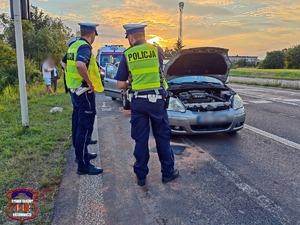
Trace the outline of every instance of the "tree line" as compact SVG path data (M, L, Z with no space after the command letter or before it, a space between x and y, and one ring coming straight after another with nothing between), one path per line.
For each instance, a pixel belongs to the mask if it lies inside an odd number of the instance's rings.
M300 69L300 45L297 45L292 47L281 50L267 52L265 59L259 64L259 68L264 69L285 69L283 68L290 69Z
M46 14L41 10L34 6L32 6L34 10L30 20L23 20L22 23L24 48L26 75L26 82L29 84L42 80L41 69L41 65L44 59L50 54L56 61L58 63L62 56L67 51L66 40L71 36L71 29L64 25L62 21L57 18L53 18ZM5 88L10 85L15 85L18 81L16 52L14 23L7 14L3 13L0 16L0 91L1 94Z

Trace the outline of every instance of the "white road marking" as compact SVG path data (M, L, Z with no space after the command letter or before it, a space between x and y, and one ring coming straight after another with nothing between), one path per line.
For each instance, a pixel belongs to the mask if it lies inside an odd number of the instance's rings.
M101 108L102 111L112 111L112 108Z
M275 98L271 98L263 96L257 96L249 94L241 93L240 95L254 98L259 99L261 99L267 101L267 100L270 101L281 103L295 106L299 106L298 104L289 102L285 102L281 99ZM249 101L248 99L247 101Z
M290 102L300 102L300 99L282 99L283 101Z
M291 141L278 136L267 132L251 126L246 124L245 123L244 128L245 128L251 131L266 137L274 140L283 144L287 146L292 147L298 150L300 150L300 144L296 143Z
M289 105L298 106L298 104L290 102L281 102Z
M106 106L106 102L103 102L102 106L100 107L105 108Z
M249 102L257 104L261 104L272 103L271 101L262 100L258 100L250 101L248 99Z
M275 218L282 224L288 224L289 222L288 217L287 219L281 207L275 203L275 202L259 192L259 190L258 190L246 183L240 178L238 174L226 167L225 165L218 161L205 151L194 143L194 142L187 138L182 138L182 142L191 146L195 148L199 151L205 152L208 156L209 164L221 174L229 180L239 189L247 195L254 201L263 208L270 212L271 215Z
M242 85L230 84L232 85L234 90L241 90L241 92L246 90L247 91L256 91L269 93L271 90L274 93L279 93L295 95L300 95L300 91L294 90L286 90L281 88L267 87L253 87L246 85Z

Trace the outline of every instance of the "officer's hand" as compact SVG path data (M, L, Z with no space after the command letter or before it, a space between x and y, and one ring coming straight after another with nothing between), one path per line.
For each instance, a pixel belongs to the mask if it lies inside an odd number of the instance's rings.
M95 91L94 88L93 84L92 83L88 83L88 86L90 91L87 92L89 93L93 93Z

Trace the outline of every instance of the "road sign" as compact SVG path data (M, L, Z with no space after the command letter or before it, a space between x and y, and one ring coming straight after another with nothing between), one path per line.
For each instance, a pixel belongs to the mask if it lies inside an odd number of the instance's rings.
M14 19L14 14L15 16L14 9L14 4L16 4L20 3L21 9L21 17L22 19L26 19L29 20L30 18L30 7L29 0L10 0L10 2L11 18Z

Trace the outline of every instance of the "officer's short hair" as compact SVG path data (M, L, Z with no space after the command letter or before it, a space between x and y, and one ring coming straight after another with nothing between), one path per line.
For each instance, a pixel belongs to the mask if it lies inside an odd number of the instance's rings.
M145 32L139 32L135 33L131 34L131 35L133 38L138 39L145 38Z
M89 36L93 34L94 33L96 32L93 30L84 29L80 29L81 36Z

